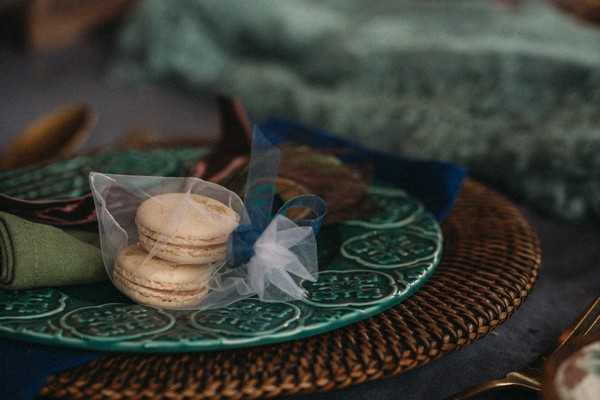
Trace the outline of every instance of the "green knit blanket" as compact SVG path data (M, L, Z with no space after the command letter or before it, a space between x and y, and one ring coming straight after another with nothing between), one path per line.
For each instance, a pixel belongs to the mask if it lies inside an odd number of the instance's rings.
M588 220L600 214L600 30L581 24L551 7L550 2L524 1L516 10L492 1L413 1L383 0L365 2L361 0L296 0L292 1L182 0L175 2L145 0L129 18L120 37L120 55L115 74L128 80L172 80L195 91L216 90L241 97L254 117L280 116L297 119L356 140L370 147L410 156L448 160L465 165L471 174L542 210L569 220Z

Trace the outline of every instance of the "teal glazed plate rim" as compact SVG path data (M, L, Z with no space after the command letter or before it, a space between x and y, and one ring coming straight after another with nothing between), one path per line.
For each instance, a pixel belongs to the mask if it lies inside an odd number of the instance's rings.
M304 281L300 284L307 290L306 300L285 302L262 302L255 298L248 298L221 309L198 311L168 311L135 304L123 296L109 283L70 287L35 289L18 291L0 290L0 336L21 340L82 349L125 352L166 353L220 350L270 344L299 339L333 330L365 319L400 303L415 293L431 276L440 262L443 246L442 231L434 217L416 200L400 189L381 182L369 189L370 199L379 205L377 213L361 220L353 220L324 227L318 238L321 269L317 282Z

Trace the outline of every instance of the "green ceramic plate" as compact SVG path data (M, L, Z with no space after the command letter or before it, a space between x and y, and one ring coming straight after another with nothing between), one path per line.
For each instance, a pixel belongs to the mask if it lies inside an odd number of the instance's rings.
M141 352L180 352L225 349L266 344L296 339L332 330L366 318L401 302L411 295L431 276L441 257L442 237L440 228L432 215L418 202L399 189L387 185L370 188L370 196L381 206L378 213L364 220L354 220L324 228L318 238L321 271L317 282L306 281L302 283L308 294L304 301L269 303L250 298L221 309L205 311L164 311L132 303L108 283L75 287L50 288L20 291L0 291L0 335L23 340L88 349Z
M90 191L88 175L90 171L101 171L106 173L121 174L166 176L180 176L199 158L211 150L207 147L185 147L183 148L165 148L149 150L127 150L108 152L99 154L79 156L45 165L0 172L0 193L26 200L55 199L68 199L84 195Z

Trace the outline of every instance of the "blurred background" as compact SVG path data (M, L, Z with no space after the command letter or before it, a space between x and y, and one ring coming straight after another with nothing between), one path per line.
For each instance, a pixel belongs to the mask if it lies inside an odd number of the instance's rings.
M73 141L65 153L156 138L215 138L220 128L213 96L222 93L240 98L254 120L275 116L291 118L354 139L370 147L419 158L450 160L466 166L472 175L551 216L567 221L597 221L600 211L600 2L591 0L370 1L352 0L239 1L231 0L101 0L0 0L0 143L4 151L4 169L36 160L34 156L8 161L9 143L37 122L36 129L75 130L72 125L85 123L89 133Z

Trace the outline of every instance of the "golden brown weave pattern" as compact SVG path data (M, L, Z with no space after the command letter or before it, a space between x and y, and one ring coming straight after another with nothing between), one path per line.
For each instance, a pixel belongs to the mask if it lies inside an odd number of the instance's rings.
M445 240L443 261L430 281L412 297L403 303L377 316L332 332L297 341L233 351L170 355L111 355L51 377L42 391L42 395L73 399L253 399L343 388L354 384L399 374L468 344L485 334L508 318L521 303L537 278L541 259L539 243L535 233L518 210L507 199L471 180L467 180L452 214L443 226Z

